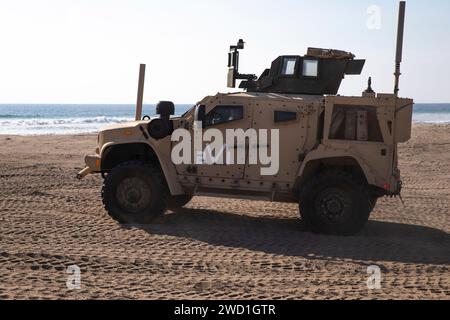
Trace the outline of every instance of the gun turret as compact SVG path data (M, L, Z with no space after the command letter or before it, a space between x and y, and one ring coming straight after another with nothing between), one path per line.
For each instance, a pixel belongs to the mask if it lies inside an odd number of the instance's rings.
M272 62L271 68L264 71L259 78L253 75L239 74L238 70L239 60L239 50L244 48L244 42L239 39L238 46L230 46L228 81L228 86L234 88L236 85L236 80L243 80L239 87L245 89L249 92L260 92L294 94L302 94L321 95L328 94L333 95L337 94L343 78L347 75L360 75L364 66L366 60L355 60L355 55L349 52L331 49L309 48L305 56L280 56Z

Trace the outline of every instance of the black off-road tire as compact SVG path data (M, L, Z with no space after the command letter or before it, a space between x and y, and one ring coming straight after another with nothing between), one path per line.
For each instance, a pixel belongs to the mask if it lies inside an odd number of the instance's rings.
M178 195L176 196L169 196L167 200L167 208L170 210L175 210L180 209L186 205L191 201L193 197L190 195Z
M369 199L370 203L370 212L372 212L375 208L377 204L379 197L372 195L371 195Z
M345 171L337 170L328 170L320 173L309 181L302 190L300 196L300 213L303 220L311 231L322 234L348 236L358 233L365 225L369 218L371 210L371 203L367 185L351 174Z
M120 223L129 224L149 224L157 217L163 215L166 208L166 204L168 193L168 189L163 175L160 169L151 166L141 162L125 162L112 169L106 177L103 184L102 193L102 198L105 209L111 217Z

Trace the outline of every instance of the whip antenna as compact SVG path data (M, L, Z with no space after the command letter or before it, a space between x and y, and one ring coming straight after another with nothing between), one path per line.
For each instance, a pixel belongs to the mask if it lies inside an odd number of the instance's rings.
M400 70L402 60L403 46L404 31L405 17L406 1L400 1L399 6L399 13L398 24L397 39L396 58L395 71L394 76L395 74L395 84L394 93L397 97L399 90L399 83L401 72L401 68Z

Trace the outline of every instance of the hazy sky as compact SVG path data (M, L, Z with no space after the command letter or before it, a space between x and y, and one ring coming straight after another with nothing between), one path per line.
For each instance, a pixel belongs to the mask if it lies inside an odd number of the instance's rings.
M226 87L227 57L228 47L240 38L246 40L246 48L241 55L240 72L260 74L278 56L284 54L304 54L308 46L342 49L355 53L357 57L368 59L362 76L347 76L339 93L347 95L358 95L365 89L368 75L373 76L373 88L378 92L392 92L398 4L397 0L348 0L344 1L328 0L307 1L297 0L258 1L216 0L30 0L0 0L0 103L135 103L139 63L147 63L146 88L144 102L151 103L161 100L171 100L177 103L195 103L206 95L232 91ZM408 0L407 5L407 18L400 95L414 98L418 102L450 102L450 0Z

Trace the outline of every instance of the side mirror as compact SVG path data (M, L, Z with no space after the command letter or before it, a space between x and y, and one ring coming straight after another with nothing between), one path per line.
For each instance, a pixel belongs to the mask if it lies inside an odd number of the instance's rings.
M204 122L204 121L206 117L206 109L205 105L200 105L196 107L194 119L195 121L199 121Z
M160 115L161 118L170 118L170 116L175 114L175 107L172 101L160 101L156 106L156 114Z

